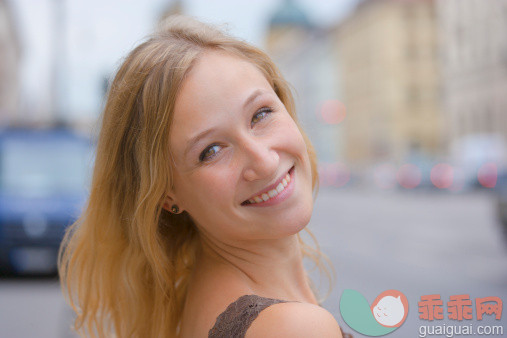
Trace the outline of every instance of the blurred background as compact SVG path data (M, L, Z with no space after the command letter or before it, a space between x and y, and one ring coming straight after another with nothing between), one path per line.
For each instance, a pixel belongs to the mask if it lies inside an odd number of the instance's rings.
M336 282L324 305L347 331L351 332L339 314L339 299L343 289L357 289L371 302L383 290L398 289L408 297L410 308L407 320L391 337L415 337L420 324L470 324L444 320L434 323L419 320L417 303L422 295L440 293L445 303L451 295L469 294L471 298L492 296L507 297L507 0L180 0L0 0L0 337L74 337L69 328L73 316L65 304L55 276L56 252L65 228L76 219L86 199L100 114L109 83L123 57L170 14L187 14L224 27L230 33L266 50L293 86L300 120L315 146L319 157L320 189L310 227L336 270ZM499 321L507 333L506 315ZM482 324L499 322L486 318Z

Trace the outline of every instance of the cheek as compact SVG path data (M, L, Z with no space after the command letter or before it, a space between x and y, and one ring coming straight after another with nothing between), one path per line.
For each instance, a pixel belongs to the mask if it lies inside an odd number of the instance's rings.
M287 117L282 123L280 130L276 133L282 143L283 142L293 153L298 154L302 157L308 158L307 153L306 145L304 141L303 137L299 130L297 126L288 113L287 112Z
M206 199L206 203L216 203L221 201L226 197L230 195L233 190L231 186L231 174L232 174L228 168L221 168L208 173L203 174L202 179L197 187L199 193L203 195Z
M292 148L292 150L296 155L305 169L306 173L311 177L311 167L310 160L307 147L303 137L296 125L293 126L295 127L291 129L291 139L292 141L290 145ZM310 181L312 179L309 177Z
M219 170L203 170L197 174L182 179L187 183L182 186L180 192L183 204L187 206L187 210L192 214L196 211L203 211L213 207L217 205L222 201L226 201L232 190L230 186L230 181L231 174L227 168L223 168Z

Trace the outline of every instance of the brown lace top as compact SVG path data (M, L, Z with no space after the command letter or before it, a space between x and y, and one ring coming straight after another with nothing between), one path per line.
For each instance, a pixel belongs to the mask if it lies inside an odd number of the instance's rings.
M261 311L273 304L289 302L289 301L262 297L255 295L243 295L234 302L229 305L226 310L219 315L212 329L209 331L208 338L228 338L232 337L237 338L244 337L248 328Z
M229 305L226 310L219 315L213 327L208 334L208 338L244 338L247 330L253 321L254 321L261 311L273 304L291 302L290 301L268 298L255 295L243 295L234 302ZM343 338L353 338L353 334L345 333L340 328Z

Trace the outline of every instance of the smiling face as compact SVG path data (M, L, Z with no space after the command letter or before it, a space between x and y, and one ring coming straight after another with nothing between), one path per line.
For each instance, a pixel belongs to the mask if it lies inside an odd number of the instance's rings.
M238 57L220 51L207 51L199 59L186 78L176 100L170 138L170 147L174 160L174 189L169 194L168 204L175 203L190 214L200 231L208 237L224 241L267 239L279 238L297 233L309 222L312 210L312 178L309 158L304 140L296 124L262 73L255 65Z

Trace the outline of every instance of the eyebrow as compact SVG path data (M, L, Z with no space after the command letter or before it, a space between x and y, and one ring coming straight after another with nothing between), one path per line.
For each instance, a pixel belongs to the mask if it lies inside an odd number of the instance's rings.
M264 89L256 89L256 90L252 92L252 93L245 101L243 105L243 109L244 109L250 104L259 96L268 92Z
M184 154L186 156L188 153L198 141L215 131L215 128L210 128L199 133L195 136L188 140L187 143ZM259 96L263 94L268 93L268 91L264 89L255 89L245 101L242 107L244 109L243 110L254 101Z

